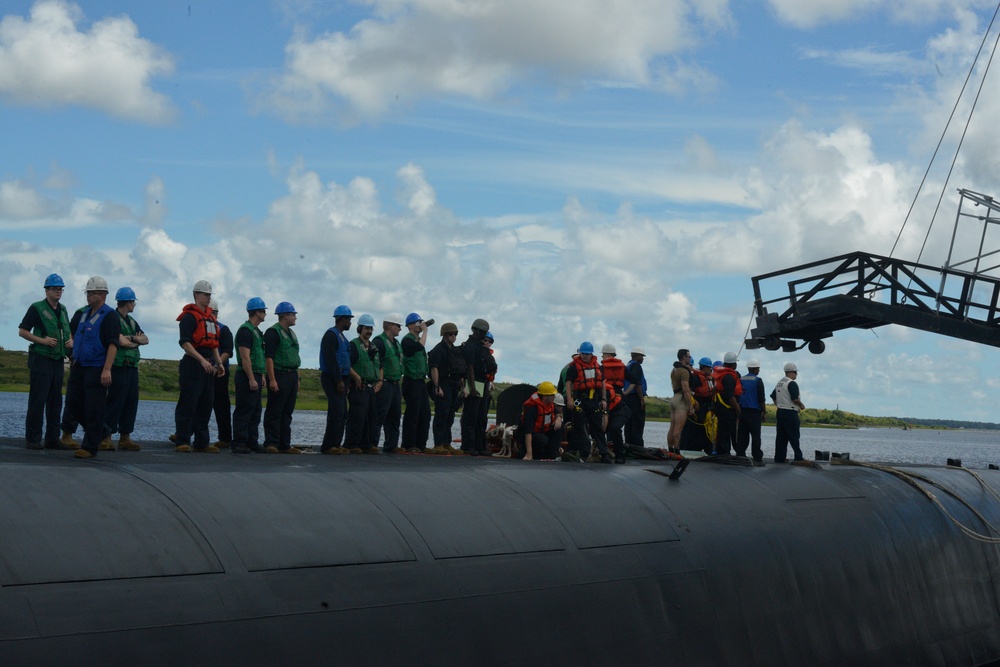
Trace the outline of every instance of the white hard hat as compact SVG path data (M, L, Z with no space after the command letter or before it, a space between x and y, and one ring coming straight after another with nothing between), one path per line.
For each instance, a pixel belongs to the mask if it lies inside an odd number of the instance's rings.
M754 359L750 359L746 364L747 368L755 368L759 369L760 367L760 363L758 360Z
M394 324L402 326L403 322L403 316L397 313L390 313L384 317L383 322L384 323Z
M100 276L93 276L87 282L85 290L86 292L93 291L98 291L109 292L107 280Z
M738 355L733 352L728 352L724 354L723 362L724 364L737 363L738 361Z
M636 346L631 349L631 354L635 355L637 354L639 355L646 356L646 354L643 347Z
M214 311L218 311L219 310L218 305L215 299L214 298L210 300L210 305L209 303L210 308Z
M609 354L616 355L616 349L614 345L609 343L604 345L601 350L602 354Z
M212 294L213 290L212 286L210 282L206 280L200 280L195 283L193 288L193 292L199 293Z
M555 395L554 404L558 406L565 406L565 399L562 393L556 393Z
M797 368L795 363L789 362L784 365L784 372L797 372Z

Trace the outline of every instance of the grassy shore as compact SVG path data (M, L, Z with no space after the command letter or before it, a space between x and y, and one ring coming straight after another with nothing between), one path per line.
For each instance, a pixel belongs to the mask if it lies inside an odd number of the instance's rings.
M140 380L140 399L176 402L178 387L177 360L142 359L139 366ZM803 425L831 428L856 428L860 426L869 427L894 428L913 427L902 420L893 418L863 416L837 410L807 409L800 415ZM27 366L27 353L22 351L0 350L0 391L27 392L29 387L29 374ZM302 369L300 373L301 381L296 409L309 410L326 410L327 402L320 381L320 371L312 369ZM667 399L650 396L647 401L647 421L669 421L670 409ZM497 395L510 385L506 383L497 383ZM769 410L769 421L773 424L774 410L772 405Z

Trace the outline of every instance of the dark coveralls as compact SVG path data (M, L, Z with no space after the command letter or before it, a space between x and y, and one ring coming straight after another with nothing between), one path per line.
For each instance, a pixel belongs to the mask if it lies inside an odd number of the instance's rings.
M81 341L88 316L92 317L89 311L81 315L74 340L74 370L71 374L66 396L67 410L76 422L84 426L84 437L81 448L94 455L98 453L100 442L107 433L105 421L108 391L101 382L104 360L87 362L83 360L87 365L81 364ZM117 346L120 333L120 324L112 308L101 320L98 336L101 347L106 351L112 345Z
M347 405L348 387L350 383L350 364L341 365L338 360L338 355L341 345L350 345L342 333L330 327L322 338L320 351L321 365L326 368L321 373L321 384L328 401L326 424L321 450L325 452L332 448L340 448L344 438L347 416ZM338 382L343 382L343 393L338 393L337 388Z
M597 390L578 389L573 386L573 400L576 406L566 405L571 415L573 427L570 433L570 447L575 450L584 462L590 455L592 438L602 458L608 456L608 451L606 437L603 426L603 416L600 411L600 400L597 394ZM575 364L571 364L567 369L566 381L568 385L572 386L578 375L578 370ZM600 381L600 370L599 365L596 369Z
M717 435L714 453L721 455L727 455L731 453L736 435L738 412L730 406L730 400L734 398L737 378L730 374L724 374L718 382L717 388L718 398L713 398L713 406L718 420Z
M619 397L617 403L614 407L609 408L608 415L608 420L607 433L614 448L615 456L616 460L624 460L625 456L625 439L623 435L623 430L629 421L631 416L630 409L624 400ZM609 400L609 406L613 404L613 401Z
M262 412L262 400L264 381L264 374L256 369L251 369L258 386L256 392L250 389L250 379L242 367L238 353L235 358L237 369L234 374L235 401L236 403L232 418L233 433L231 443L235 452L243 447L255 452L260 452L259 430ZM254 332L240 326L235 337L235 346L238 352L239 348L254 349ZM263 336L258 327L257 332L261 347L263 346Z
M64 375L64 358L55 359L34 352L32 344L29 348L28 360L29 374L29 392L28 405L25 423L25 438L27 443L34 444L43 442L43 415L45 423L44 442L46 447L58 447L60 419L60 411L62 407L62 387ZM41 317L34 306L30 306L18 328L44 336L44 332L36 331L42 327ZM74 330L71 323L67 331L62 331L60 312L53 309L53 315L60 328L64 341L69 340ZM60 310L65 310L65 306L59 305Z
M229 387L230 379L230 360L234 352L234 336L228 326L219 323L219 353L223 360L224 374L220 376L216 376L214 382L214 392L213 409L216 421L218 433L218 440L223 443L230 443L233 438L233 427Z
M413 448L422 450L426 448L431 417L430 402L425 372L422 377L410 370L415 364L414 358L426 354L424 345L410 333L401 340L401 346L404 359L403 365L402 394L406 407L402 423L402 446L407 449Z
M763 458L763 452L761 446L761 431L763 412L766 405L766 399L763 381L757 375L747 374L740 379L743 385L743 392L738 398L741 409L739 419L735 451L737 456L745 456L749 444L753 460L760 462Z
M402 414L402 395L400 382L402 378L402 354L399 341L391 339L387 342L381 335L373 337L372 344L378 348L383 370L382 387L376 395L376 407L375 442L377 443L380 432L384 433L383 452L395 452L399 444L400 430L400 421ZM394 355L399 362L398 376L390 372L391 365L388 361L387 354Z
M706 421L713 407L713 395L698 395L703 383L707 384L707 380L693 372L688 382L698 406L696 412L686 422L682 432L680 446L681 450L702 451L710 455L714 449L714 445L708 438L705 427Z
M358 372L357 364L360 360L360 354L367 354L375 369L374 374L367 376L360 372L362 384L360 388L351 383L346 431L346 448L351 449L360 449L367 452L377 448L378 442L376 393L374 387L379 382L378 371L378 348L371 344L367 351L359 352L358 347L352 342L349 346L352 367Z
M459 347L449 344L442 340L431 351L428 356L429 367L438 369L439 385L443 395L439 397L436 392L432 395L435 407L432 426L434 445L439 446L451 447L453 425L458 405L461 398L461 381L466 375L466 367L464 358ZM433 389L433 385L428 386Z
M644 374L641 364L633 360L626 364L626 389L623 393L623 397L630 411L630 418L626 423L624 431L624 437L629 444L636 447L644 447L645 409L642 404L641 396L645 395Z
M137 362L127 359L123 359L122 350L119 350L115 363L111 370L112 384L108 391L108 401L106 415L106 433L119 433L123 436L131 434L134 430L139 398L139 376ZM114 316L118 317L121 333L126 337L143 333L142 329L131 316L122 317L117 311ZM133 330L130 334L125 327Z
M299 385L298 367L279 367L276 363L274 373L278 388L278 392L268 392L267 404L264 413L264 428L265 436L264 447L273 446L283 451L291 449L291 424L296 402ZM264 343L265 357L274 360L279 344L280 335L273 325L264 332Z
M179 396L175 411L176 446L191 444L192 434L194 449L203 449L210 444L209 426L214 400L214 374L207 374L199 362L188 354L184 354L178 365L179 383ZM192 343L197 326L195 316L186 312L179 321L179 344ZM213 361L213 348L196 346L195 351L207 360Z
M489 397L486 387L488 377L496 372L497 368L495 360L482 340L471 334L461 347L462 354L468 368L472 368L475 382L484 386L480 396L473 396L471 386L464 402L461 423L462 440L461 449L468 453L486 454L486 429L488 421Z

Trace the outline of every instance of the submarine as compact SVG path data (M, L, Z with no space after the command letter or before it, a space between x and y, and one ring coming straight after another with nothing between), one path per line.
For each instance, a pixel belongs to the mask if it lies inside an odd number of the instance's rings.
M949 467L842 465L737 465L737 460L692 460L679 474L674 462L636 461L617 466L521 461L495 457L182 455L148 442L141 452L102 452L94 461L74 461L71 452L25 450L19 440L0 440L0 665L57 665L71 661L111 665L336 663L364 665L597 665L634 663L668 665L985 665L1000 662L1000 548L994 526L1000 525L1000 472Z

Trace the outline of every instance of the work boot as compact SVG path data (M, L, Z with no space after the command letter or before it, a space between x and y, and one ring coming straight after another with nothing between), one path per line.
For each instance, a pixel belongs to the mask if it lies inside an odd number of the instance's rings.
M208 445L202 448L194 448L193 452L206 453L219 453L219 448L212 445Z
M129 434L120 434L118 442L118 449L121 451L141 451L141 446L132 440Z
M289 448L280 451L280 453L285 454L297 455L302 453L302 450L295 447L290 446Z
M99 446L99 451L114 451L115 447L113 443L110 434L101 440Z
M168 436L168 440L172 443L177 443L177 438L176 434L172 434Z
M188 453L192 452L191 446L187 444L180 444L175 447L175 451L179 453Z
M44 450L44 445L40 442L26 442L26 448L32 450Z
M75 450L79 449L79 444L74 441L72 433L68 431L63 431L62 436L59 442L63 449Z
M269 445L264 448L265 453L272 454L274 454L279 453L279 449L275 446L273 445Z
M231 447L230 451L235 454L248 454L252 452L249 447L245 445L239 444L235 444Z
M224 441L215 441L214 446L220 449L229 448L230 446L230 442Z
M89 451L84 449L77 449L74 453L74 457L80 459L87 459L95 457L95 455Z

